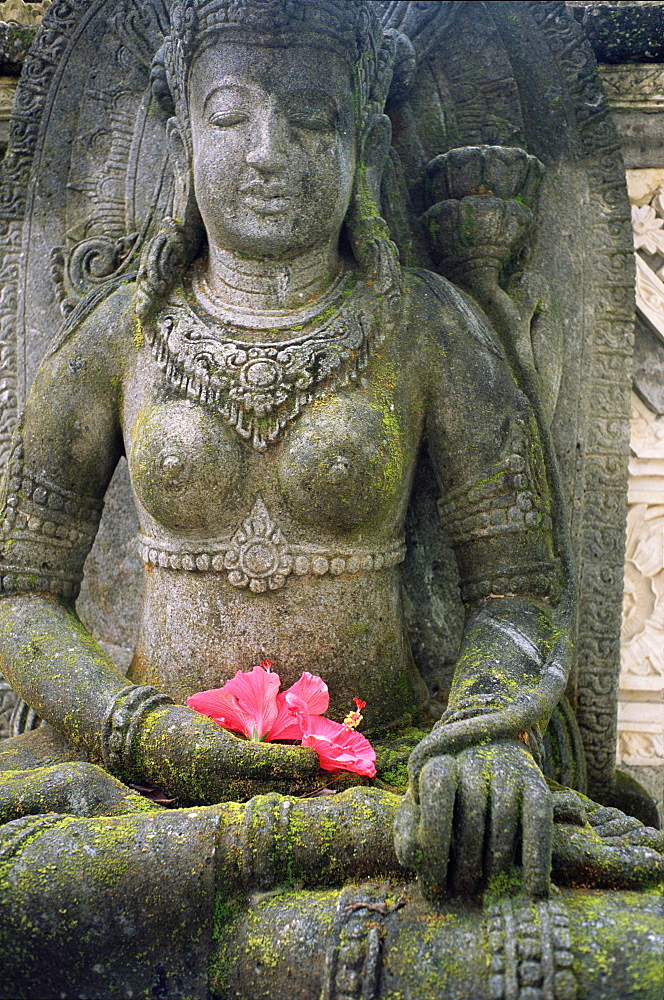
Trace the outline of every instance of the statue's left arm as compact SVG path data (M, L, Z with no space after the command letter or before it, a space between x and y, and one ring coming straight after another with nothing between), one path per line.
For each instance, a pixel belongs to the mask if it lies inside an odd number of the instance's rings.
M410 762L410 786L397 823L397 846L403 862L417 867L426 892L433 897L449 888L458 893L475 892L485 879L509 868L520 839L525 889L540 895L548 890L551 852L552 818L551 796L539 766L540 735L565 686L568 636L560 625L559 604L564 587L552 520L554 505L538 421L484 315L462 293L436 275L423 273L416 281L420 330L424 329L428 359L427 442L441 487L440 511L442 523L456 555L467 614L463 638L446 713L427 739L415 749Z

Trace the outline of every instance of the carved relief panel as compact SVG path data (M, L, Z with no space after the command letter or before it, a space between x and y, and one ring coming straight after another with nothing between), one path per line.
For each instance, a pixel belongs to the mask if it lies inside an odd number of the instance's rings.
M622 662L618 724L618 761L632 767L664 767L664 396L660 368L664 367L664 169L627 171L632 210L637 266L637 310L638 316L635 385L632 402L628 523L622 639Z

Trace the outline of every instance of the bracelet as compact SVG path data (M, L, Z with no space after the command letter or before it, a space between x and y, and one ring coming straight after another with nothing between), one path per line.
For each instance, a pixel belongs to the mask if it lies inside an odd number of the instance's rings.
M101 740L101 752L105 767L110 773L127 783L134 778L133 746L139 727L148 713L159 706L174 704L173 699L149 686L130 685L119 692L113 701L104 721Z

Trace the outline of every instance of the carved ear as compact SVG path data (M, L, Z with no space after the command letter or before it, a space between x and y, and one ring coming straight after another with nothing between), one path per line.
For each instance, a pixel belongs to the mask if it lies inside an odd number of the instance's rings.
M168 120L166 128L169 145L169 151L175 179L175 189L173 211L173 216L181 221L185 220L193 193L193 189L191 166L188 143L181 124L175 116Z
M386 115L378 115L373 118L362 138L360 156L360 162L366 172L366 181L370 188L371 195L376 205L380 205L380 190L383 172L390 147L392 134L392 128L390 120Z

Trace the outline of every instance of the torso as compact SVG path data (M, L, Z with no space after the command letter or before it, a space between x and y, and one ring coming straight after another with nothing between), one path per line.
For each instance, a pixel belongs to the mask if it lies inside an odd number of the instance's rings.
M141 549L146 567L146 593L142 629L131 673L135 681L153 683L179 700L198 690L219 686L237 671L269 658L287 685L307 669L324 677L331 690L331 715L343 718L357 696L366 701L368 726L390 723L414 708L420 695L404 630L398 565L403 557L403 526L422 427L422 403L413 380L405 376L404 320L379 330L377 307L367 287L359 285L323 316L322 325L337 316L326 343L316 339L321 317L283 334L246 332L233 340L240 351L229 350L230 333L180 293L159 315L152 352L147 346L125 382L123 423L127 457L142 531ZM364 336L352 324L361 315Z

